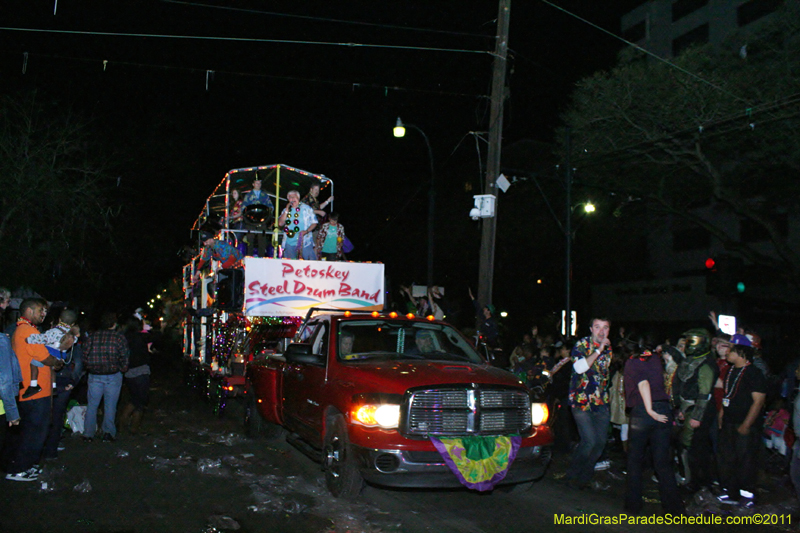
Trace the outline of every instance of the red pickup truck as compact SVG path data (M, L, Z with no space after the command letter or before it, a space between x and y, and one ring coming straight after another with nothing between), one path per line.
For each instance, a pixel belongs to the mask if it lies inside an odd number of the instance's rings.
M298 335L300 341L289 345L283 354L257 357L247 368L245 423L249 434L275 437L287 431L292 442L322 463L328 488L335 497L353 498L359 494L365 480L381 486L431 488L462 486L429 438L520 435L520 448L502 484L517 484L542 478L550 460L553 437L547 424L547 405L533 402L523 384L509 372L488 365L462 333L446 323L389 313L354 314L348 313L311 316Z

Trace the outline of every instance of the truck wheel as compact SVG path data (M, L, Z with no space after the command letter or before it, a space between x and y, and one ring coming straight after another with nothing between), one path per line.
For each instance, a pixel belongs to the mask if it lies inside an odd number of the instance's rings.
M333 496L350 500L355 499L361 491L364 482L358 470L349 440L345 421L343 415L336 415L328 423L324 441L324 461L326 484L328 489Z
M250 438L257 438L261 437L272 438L276 438L281 437L284 433L282 426L267 421L263 419L257 408L257 399L255 394L252 390L248 392L244 412L244 423L246 436Z

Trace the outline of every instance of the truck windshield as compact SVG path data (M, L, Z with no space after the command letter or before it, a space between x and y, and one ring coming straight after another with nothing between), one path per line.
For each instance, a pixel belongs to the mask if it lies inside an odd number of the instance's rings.
M365 320L340 323L337 337L338 341L337 355L339 360L351 362L384 360L415 359L446 361L464 361L479 364L484 362L472 346L455 328L446 325L426 323L410 323L406 321Z

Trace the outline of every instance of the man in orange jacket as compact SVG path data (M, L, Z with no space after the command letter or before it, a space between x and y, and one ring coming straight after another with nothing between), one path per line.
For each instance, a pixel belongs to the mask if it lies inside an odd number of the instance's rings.
M12 345L18 360L23 379L22 387L26 389L30 386L31 374L31 360L37 360L46 366L40 368L38 378L44 386L40 392L27 398L20 398L18 404L21 421L21 435L19 444L12 456L6 479L14 481L35 481L42 470L38 465L47 436L51 420L52 368L57 371L63 367L64 361L51 356L43 344L27 344L26 339L31 335L40 333L36 326L42 323L47 313L47 302L39 298L27 298L20 305L20 317L12 338Z

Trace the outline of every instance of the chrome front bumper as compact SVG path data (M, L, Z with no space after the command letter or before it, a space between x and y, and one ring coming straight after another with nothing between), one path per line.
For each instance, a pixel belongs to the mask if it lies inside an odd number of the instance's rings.
M353 451L362 477L368 482L389 487L422 488L455 488L463 486L447 465L439 453L435 451L422 452L374 449L353 446ZM520 449L506 476L498 485L502 485L537 480L544 475L551 459L552 451L551 446L533 446Z

